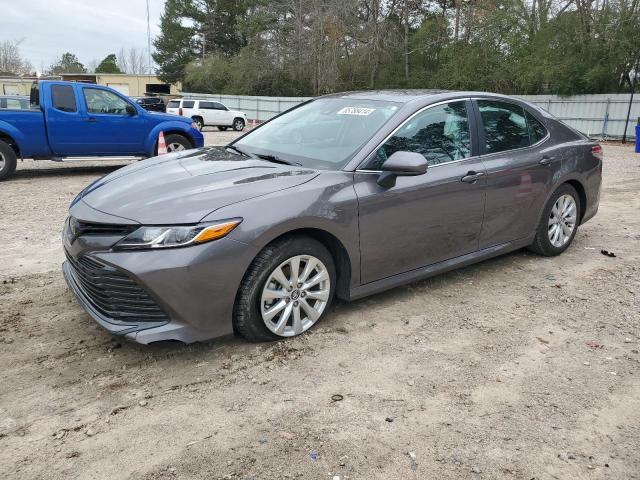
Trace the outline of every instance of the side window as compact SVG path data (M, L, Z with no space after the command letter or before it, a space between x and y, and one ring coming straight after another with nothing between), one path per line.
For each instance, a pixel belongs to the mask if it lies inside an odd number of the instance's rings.
M531 144L535 144L545 138L547 134L547 130L546 129L539 120L535 118L532 114L527 111L526 116L529 133Z
M190 109L194 107L195 101L183 101L182 106L182 108L185 108Z
M397 151L408 151L422 154L427 160L429 166L463 159L471 156L471 140L469 130L467 109L465 101L459 101L428 108L407 121L402 127L378 149L374 158L369 162L365 168L371 170L380 170L382 165L387 158Z
M118 96L111 92L104 90L89 88L84 88L83 91L88 113L97 114L103 114L122 115L126 114L126 107L128 103Z
M225 106L220 103L216 102L212 102L213 104L213 108L217 110L222 110L226 111L227 109Z
M486 153L488 154L521 148L529 146L529 136L523 108L517 105L499 101L487 100L478 100L478 105L483 123L484 127Z
M68 85L53 85L51 88L52 100L53 108L66 112L75 112L77 111L75 95L72 86Z

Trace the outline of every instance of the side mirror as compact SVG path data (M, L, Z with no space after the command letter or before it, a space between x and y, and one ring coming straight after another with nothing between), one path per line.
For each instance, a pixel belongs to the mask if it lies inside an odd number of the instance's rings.
M132 105L128 104L127 104L125 108L126 112L129 116L133 116L136 115L137 111L136 110Z
M385 188L389 188L394 187L397 176L414 176L421 175L427 172L428 166L427 161L423 155L415 152L401 151L397 151L390 156L383 164L381 168L382 172L377 181L379 185Z

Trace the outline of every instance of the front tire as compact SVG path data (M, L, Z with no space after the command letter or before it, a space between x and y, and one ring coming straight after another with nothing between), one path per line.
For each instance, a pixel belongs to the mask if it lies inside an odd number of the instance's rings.
M1 140L0 141L0 181L5 179L11 176L15 171L17 164L17 156L15 152L11 146L7 143Z
M253 342L270 341L300 335L321 320L331 304L335 290L336 276L333 258L327 248L315 239L304 236L286 238L275 242L264 248L254 260L244 277L237 295L233 313L234 330L248 340Z
M543 256L555 256L564 252L571 244L577 232L581 216L582 207L579 196L575 188L568 184L563 184L556 190L547 203L543 212L534 240L529 249Z
M165 141L167 149L167 153L169 153L186 150L193 148L191 143L188 139L181 135L177 134L170 134L165 137ZM157 142L155 151L157 156Z
M233 128L234 130L239 132L243 130L245 127L245 122L244 120L240 118L235 118L233 124Z

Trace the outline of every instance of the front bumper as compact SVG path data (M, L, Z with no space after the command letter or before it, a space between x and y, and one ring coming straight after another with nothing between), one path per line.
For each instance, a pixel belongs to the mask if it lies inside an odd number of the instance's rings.
M176 340L188 343L207 340L233 333L232 315L236 294L244 273L257 253L255 247L227 238L197 246L153 251L79 251L73 248L67 248L67 254L75 258L86 256L124 272L150 295L167 315L168 321L121 321L106 315L97 308L77 272L68 261L63 264L63 272L66 282L85 310L97 323L110 332L144 344L164 340Z

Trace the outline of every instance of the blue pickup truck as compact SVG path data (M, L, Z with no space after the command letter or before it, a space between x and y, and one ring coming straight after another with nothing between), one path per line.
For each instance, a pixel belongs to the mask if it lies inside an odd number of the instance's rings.
M8 178L15 171L17 158L52 159L98 156L102 157L127 156L151 157L157 153L157 143L160 131L164 132L167 151L173 151L201 147L204 142L203 136L192 124L192 119L177 116L147 111L128 98L110 88L93 84L57 81L41 81L33 84L30 97L31 109L0 109L0 180Z

